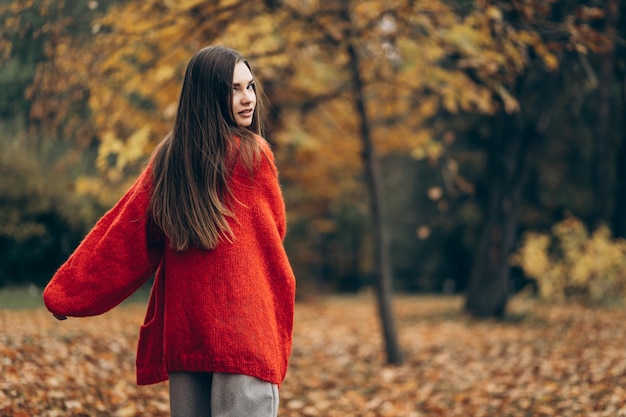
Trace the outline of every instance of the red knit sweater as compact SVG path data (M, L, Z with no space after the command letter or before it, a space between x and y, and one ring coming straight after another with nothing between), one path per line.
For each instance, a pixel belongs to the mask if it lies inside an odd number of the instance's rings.
M102 217L48 284L44 292L44 301L50 312L67 316L90 316L104 313L119 304L154 275L155 279L144 323L141 327L137 355L137 383L141 385L165 381L171 371L217 372L246 374L280 385L284 378L291 349L295 286L295 279L283 246L286 229L285 210L272 153L266 142L259 138L264 157L252 178L243 165L235 168L231 184L233 195L239 203L233 206L235 218L228 220L236 238L233 243L223 241L213 250L191 249L184 251L171 250L162 232L150 220L147 211L152 189L151 164L117 204Z

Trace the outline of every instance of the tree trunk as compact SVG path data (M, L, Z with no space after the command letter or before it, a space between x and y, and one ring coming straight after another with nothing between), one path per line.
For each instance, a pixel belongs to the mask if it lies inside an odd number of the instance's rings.
M594 153L592 169L592 179L591 184L594 195L593 208L590 227L595 227L600 223L609 221L609 186L610 182L609 167L609 153L608 146L609 142L612 104L611 87L614 81L614 51L612 47L602 58L599 77L598 94L599 104L594 135ZM607 24L605 30L606 36L612 40L616 37L617 14L618 10L617 0L609 0L607 6Z
M614 237L626 238L626 117L623 116L626 111L626 47L622 44L615 44L614 55L614 63L617 69L616 74L621 92L621 123L618 127L620 133L620 137L615 163L616 170L615 183L615 202L612 222ZM624 23L626 16L623 11L619 9L619 3L612 0L610 12L616 28L621 28L620 33L615 34L622 38L626 35L626 31L624 28ZM622 20L620 23L620 14L622 14Z
M543 74L542 81L539 85L534 85L517 90L534 97L534 103L529 97L518 114L511 115L501 114L494 118L491 145L487 151L487 206L484 211L486 220L475 256L466 296L465 309L471 314L478 317L501 317L505 314L510 290L510 274L509 257L515 246L517 239L517 225L525 185L532 167L533 157L540 143L546 135L549 126L553 100L557 83L554 76Z
M510 278L508 258L514 246L518 215L524 183L529 169L530 157L533 147L522 131L514 129L520 125L519 120L521 115L502 115L495 118L492 144L488 150L487 187L489 193L485 215L486 219L483 231L480 239L477 253L470 278L466 302L466 310L477 317L502 317L505 313L510 287Z
M619 144L615 163L616 169L615 193L616 199L613 214L613 232L616 237L626 238L626 117L621 116L621 139ZM620 77L621 91L621 105L622 113L626 112L626 71L623 71L617 75ZM621 51L626 51L626 48L622 47ZM626 66L626 62L624 62L623 66ZM626 55L623 59L626 61Z
M390 255L388 230L386 226L386 208L380 166L376 150L371 135L370 123L367 114L364 93L364 84L361 73L360 57L349 32L346 37L347 42L347 52L349 56L349 69L352 79L352 87L355 98L355 108L360 124L360 135L362 143L362 158L364 163L365 175L370 198L371 212L374 224L375 271L377 286L377 297L379 312L387 354L387 363L392 364L401 364L403 360L398 341L392 305L392 283L393 279ZM351 21L349 0L345 0L342 9L342 18L347 23L347 27L351 28Z

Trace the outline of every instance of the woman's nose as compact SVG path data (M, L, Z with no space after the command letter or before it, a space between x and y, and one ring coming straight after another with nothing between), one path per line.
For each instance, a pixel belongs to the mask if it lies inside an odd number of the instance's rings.
M247 90L243 92L242 97L241 99L242 103L249 103L253 101L255 97L253 89L249 91Z

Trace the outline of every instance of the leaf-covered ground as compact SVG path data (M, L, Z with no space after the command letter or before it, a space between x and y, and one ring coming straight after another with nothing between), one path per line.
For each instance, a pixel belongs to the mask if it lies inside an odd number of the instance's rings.
M288 375L281 389L281 416L403 416L563 416L626 416L626 310L615 308L586 308L578 305L548 306L526 300L516 300L511 303L509 319L502 321L480 321L464 316L461 312L462 299L446 297L399 297L395 302L400 339L406 362L400 367L384 366L384 354L375 302L371 296L354 297L333 297L298 303L293 354ZM134 382L134 356L138 327L143 318L144 306L134 304L121 307L100 317L56 322L45 310L0 311L0 416L168 416L167 384L137 388Z

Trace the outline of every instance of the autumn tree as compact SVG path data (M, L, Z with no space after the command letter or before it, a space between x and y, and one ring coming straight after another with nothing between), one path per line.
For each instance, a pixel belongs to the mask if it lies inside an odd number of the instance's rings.
M338 67L342 74L343 84L349 86L345 93L353 97L354 108L361 144L361 152L370 202L371 212L374 224L374 273L376 277L376 289L379 311L386 349L388 363L400 364L403 360L399 345L392 307L392 268L390 256L384 190L377 151L372 136L371 120L367 110L367 102L365 91L367 87L362 66L362 52L356 42L363 41L363 37L359 38L356 33L360 30L353 20L353 7L352 2L345 0L340 3L336 3L333 8L316 10L313 14L307 14L289 5L289 17L296 22L307 23L315 28L323 39L320 46L324 46L328 53L346 56L348 62ZM383 16L373 15L373 22L366 22L370 25L377 23ZM317 16L332 16L320 21ZM334 94L339 95L343 92L339 90Z
M386 223L388 221L385 197L377 151L372 138L371 128L366 106L366 99L364 94L365 86L363 82L361 55L355 44L353 31L351 3L347 0L344 1L339 14L341 19L345 23L344 37L347 41L345 46L349 59L349 71L352 81L352 88L355 99L355 109L358 116L360 127L360 136L362 144L362 156L371 203L371 210L374 221L375 272L376 276L378 305L387 353L387 362L393 364L401 364L403 360L399 345L392 308L392 287L393 279L389 243L389 233Z
M538 145L546 139L555 110L553 105L555 97L562 92L556 89L561 82L560 74L567 68L568 59L586 59L587 52L601 47L605 39L589 28L588 22L596 19L600 11L596 9L571 7L570 2L555 1L541 4L530 0L522 2L492 2L490 7L500 11L501 17L490 30L499 32L510 39L526 40L528 51L524 53L520 67L509 73L505 84L519 106L508 114L502 113L492 119L491 143L487 147L488 158L487 201L483 231L473 267L466 302L466 310L478 316L502 316L505 312L508 297L510 293L510 275L509 256L517 241L519 211L522 204L522 197Z

